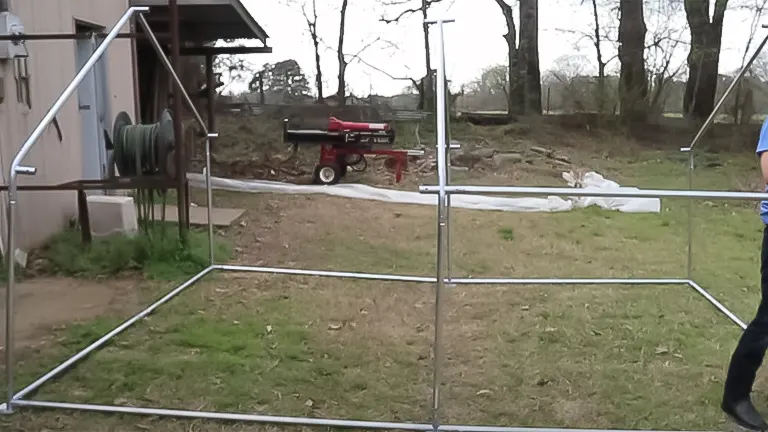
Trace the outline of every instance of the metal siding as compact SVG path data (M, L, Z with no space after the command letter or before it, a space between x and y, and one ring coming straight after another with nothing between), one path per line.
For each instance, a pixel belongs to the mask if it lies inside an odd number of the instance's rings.
M5 89L5 100L0 106L0 163L3 179L7 182L8 168L15 153L29 134L77 72L74 41L28 41L32 107L30 111L17 102L13 62L0 62L0 76ZM63 142L59 142L55 127L50 125L23 163L39 168L37 176L20 178L21 184L54 184L81 178L82 172L82 152L81 127L76 95L72 96L57 117L64 137ZM76 19L110 28L127 9L129 0L11 0L11 13L20 17L27 33L58 32L74 32ZM76 216L76 196L74 192L21 192L19 202L19 215L17 229L17 247L25 249L38 246L66 225L70 219ZM125 111L134 114L134 100L130 40L123 39L113 41L108 51L108 81L111 113ZM3 222L2 241L5 241L4 204L2 215ZM3 195L3 204L7 203L7 194Z

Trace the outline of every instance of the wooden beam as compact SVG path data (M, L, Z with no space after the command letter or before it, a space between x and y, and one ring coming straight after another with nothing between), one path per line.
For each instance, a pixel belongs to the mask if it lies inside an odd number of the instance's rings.
M257 54L269 54L273 52L271 47L222 47L200 46L194 46L192 47L181 47L180 55L185 56L234 55ZM39 41L62 41L82 39L88 39L95 34L92 33L40 33L36 34L8 35L0 35L0 41L22 41L26 42ZM118 34L117 38L122 39L146 40L147 36L139 32L135 36L130 33ZM172 39L171 34L165 33L159 33L156 36L159 41L169 43ZM102 38L107 34L101 33L95 33L96 37ZM171 51L166 48L165 51Z
M42 41L65 40L89 39L93 36L104 39L107 34L97 32L95 33L47 33L25 34L6 34L0 35L0 41ZM142 33L138 33L134 35L130 33L121 33L116 36L117 39L147 39L147 36ZM164 41L168 41L172 36L168 33L159 33L155 35L158 40Z
M197 47L187 47L181 48L181 56L201 56L232 55L257 54L267 54L272 53L272 47L214 47L201 46Z

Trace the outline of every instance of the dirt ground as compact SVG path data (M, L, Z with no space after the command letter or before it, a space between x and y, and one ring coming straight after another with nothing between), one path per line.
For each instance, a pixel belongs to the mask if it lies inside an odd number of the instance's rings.
M57 328L134 308L137 302L136 281L124 280L110 280L94 281L82 279L45 277L26 280L16 284L15 311L15 344L18 349L34 348L51 340L53 336L51 330ZM4 289L3 296L0 300L0 310L5 311L6 301ZM5 335L5 318L0 323L0 334ZM4 349L4 343L0 348Z

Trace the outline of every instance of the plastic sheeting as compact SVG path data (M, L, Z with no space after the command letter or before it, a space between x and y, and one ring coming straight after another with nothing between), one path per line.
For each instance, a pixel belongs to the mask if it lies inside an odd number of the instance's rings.
M659 213L661 206L660 198L611 198L565 197L550 196L546 198L526 197L517 198L473 195L451 195L451 206L457 208L514 212L561 212L595 205L604 209L632 213ZM240 180L212 177L212 189L242 192L288 194L321 194L346 198L372 200L393 203L428 205L437 205L437 195L427 195L412 191L404 191L380 188L359 184L339 184L331 186L303 185L261 180ZM572 172L565 172L562 177L572 187L580 187L586 189L610 190L617 189L637 190L637 188L624 187L591 171L579 177ZM190 187L205 188L205 178L202 174L188 173Z

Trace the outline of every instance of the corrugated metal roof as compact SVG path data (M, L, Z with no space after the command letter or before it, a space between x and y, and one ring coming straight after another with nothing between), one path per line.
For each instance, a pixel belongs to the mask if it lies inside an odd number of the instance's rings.
M225 39L257 39L266 45L269 36L263 28L247 10L240 0L178 0L180 20L181 35L183 40L201 42ZM144 16L155 32L169 32L169 21L168 0L131 0L131 6L149 6L151 11Z

